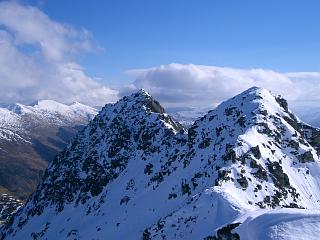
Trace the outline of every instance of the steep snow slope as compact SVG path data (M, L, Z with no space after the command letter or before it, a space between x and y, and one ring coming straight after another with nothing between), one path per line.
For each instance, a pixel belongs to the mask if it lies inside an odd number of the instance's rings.
M266 240L270 239L277 240L302 240L306 239L313 240L318 240L320 235L320 212L312 210L290 209L279 209L275 210L259 211L247 214L236 221L243 222L239 227L234 229L240 236L240 240Z
M236 221L246 221L245 214L259 212L263 209L293 208L300 209L319 209L320 194L319 183L320 166L317 154L319 130L300 122L288 109L286 101L280 97L271 95L266 89L252 88L221 104L221 105L198 120L187 131L166 114L160 104L147 93L142 91L122 99L115 104L106 105L101 111L65 150L51 162L40 184L25 206L19 210L3 233L6 239L24 239L29 236L38 239L212 239L219 228L218 235L230 229L242 229Z

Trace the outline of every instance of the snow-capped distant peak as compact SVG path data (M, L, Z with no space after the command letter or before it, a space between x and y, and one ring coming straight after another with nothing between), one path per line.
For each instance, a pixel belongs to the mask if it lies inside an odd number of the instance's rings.
M79 103L68 105L52 100L40 100L30 105L26 105L19 103L11 104L4 107L0 107L0 140L21 141L19 140L28 141L23 135L28 135L27 132L34 126L50 125L51 124L58 126L63 126L77 124L82 124L86 123L94 117L98 112L95 108Z
M63 115L67 115L73 112L78 113L85 112L89 114L94 115L98 112L97 111L96 109L78 102L75 102L69 105L64 104L53 100L39 100L30 105L25 105L20 103L12 104L5 108L17 114L31 114L31 113L35 114L48 113L53 113L51 114L57 113Z
M37 101L36 104L29 106L27 106L29 109L32 108L36 110L48 111L55 112L59 112L61 113L66 112L71 110L69 109L77 109L79 110L84 109L82 110L96 111L95 109L89 106L82 104L78 102L74 102L68 105L52 100L39 100L41 101Z

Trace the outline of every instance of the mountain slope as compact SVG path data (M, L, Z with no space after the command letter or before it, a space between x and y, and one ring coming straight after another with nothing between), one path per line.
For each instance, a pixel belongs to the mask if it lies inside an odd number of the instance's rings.
M320 200L319 181L320 167L316 149L319 149L317 138L319 131L299 121L288 109L286 101L280 97L271 95L266 89L252 88L221 104L221 105L195 122L187 131L166 114L160 104L147 93L142 91L120 100L115 104L106 105L101 111L61 154L52 161L36 191L30 198L24 207L20 209L3 232L7 239L24 239L28 236L38 239L170 239L214 239L215 232L219 229L218 234L235 229L246 220L243 216L251 212L258 212L262 209L287 208L318 210Z
M5 224L7 220L11 217L14 212L23 205L23 202L20 200L12 196L12 193L8 192L7 190L0 187L0 225Z
M31 106L26 106L22 104L14 104L0 108L0 185L17 197L22 199L27 197L33 191L40 180L49 161L53 159L55 155L63 149L68 142L77 132L83 126L97 113L95 109L78 103L74 103L68 106L51 100L43 100L37 102Z

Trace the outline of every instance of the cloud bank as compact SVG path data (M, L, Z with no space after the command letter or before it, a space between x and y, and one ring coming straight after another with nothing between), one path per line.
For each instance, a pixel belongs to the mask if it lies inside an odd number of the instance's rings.
M273 93L282 95L294 105L313 104L317 104L320 100L320 73L316 72L309 72L281 73L270 70L258 69L238 69L221 67L197 65L170 64L146 69L129 70L128 74L132 76L136 79L133 83L122 91L121 96L131 91L142 88L146 89L167 106L177 106L206 107L215 106L219 103L253 86L263 87L272 91Z
M86 75L83 68L74 61L75 56L80 53L97 50L98 47L93 44L90 33L84 29L77 29L71 26L59 23L51 19L44 13L35 7L22 5L16 2L11 2L5 1L0 3L0 102L5 103L19 102L28 103L40 99L51 99L66 103L77 101L92 105L100 105L114 101L117 97L117 92L107 87L103 86L95 79Z

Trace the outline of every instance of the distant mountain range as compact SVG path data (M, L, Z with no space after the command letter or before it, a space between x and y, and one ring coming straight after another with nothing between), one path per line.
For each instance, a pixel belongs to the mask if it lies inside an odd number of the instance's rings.
M320 130L302 122L288 109L287 101L280 96L276 96L264 89L254 87L224 102L198 119L187 128L172 118L152 96L143 90L121 99L117 103L106 105L99 113L48 166L41 181L36 190L2 230L2 237L6 239L139 239L206 239L317 239L320 232L320 162L318 156L320 152Z
M315 106L311 105L309 106L297 106L293 109L297 114L299 118L313 126L320 128L320 106Z
M185 107L187 108L171 108L167 109L167 113L174 119L187 128L191 126L194 122L196 120L206 114L210 109L206 108L199 109L193 108L189 108Z
M61 151L76 133L81 129L97 114L97 110L88 106L79 103L75 103L68 105L49 100L41 100L29 106L21 104L16 104L0 107L0 193L5 194L13 199L24 199L30 195L35 189L44 173L49 161L53 159L57 153ZM2 202L0 197L0 210L3 209L1 204L8 205Z

